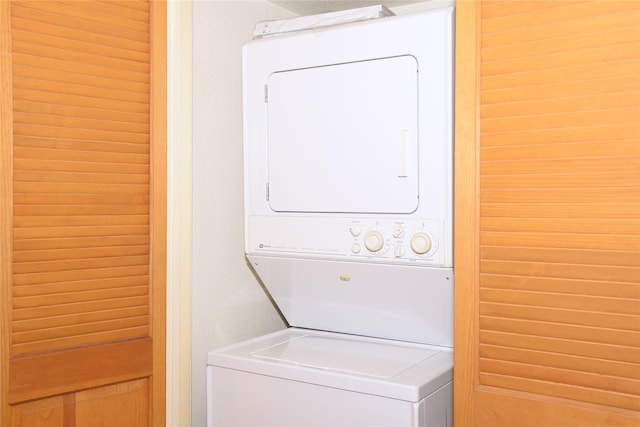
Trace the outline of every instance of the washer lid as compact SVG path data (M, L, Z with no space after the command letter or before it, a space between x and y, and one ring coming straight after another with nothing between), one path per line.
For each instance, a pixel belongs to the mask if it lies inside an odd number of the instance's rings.
M296 328L289 328L208 352L209 368L224 368L248 374L265 375L279 379L295 381L413 402L417 402L453 380L453 353L451 348L441 347Z
M390 378L421 362L438 353L437 350L405 345L401 343L389 343L378 341L364 341L341 338L336 336L310 335L294 337L287 341L252 352L250 356L270 360L282 363L289 363L300 366L339 372L382 378Z

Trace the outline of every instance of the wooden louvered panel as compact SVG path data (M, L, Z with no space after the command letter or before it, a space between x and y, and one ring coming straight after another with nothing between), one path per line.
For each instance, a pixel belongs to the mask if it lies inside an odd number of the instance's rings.
M148 336L150 332L149 287L150 122L149 13L145 3L57 2L16 2L12 4L13 114L13 204L14 208L12 322L11 352L14 356Z
M640 5L635 2L487 2L482 6L480 121L479 255L478 382L483 385L635 411L640 410L640 265L640 35Z

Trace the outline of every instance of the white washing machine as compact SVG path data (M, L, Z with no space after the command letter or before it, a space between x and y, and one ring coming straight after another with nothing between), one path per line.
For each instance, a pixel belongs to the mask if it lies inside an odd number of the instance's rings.
M381 426L452 427L453 329L452 197L453 97L453 8L443 8L421 13L304 30L257 39L243 47L245 177L245 249L248 259L291 328L208 352L208 426Z

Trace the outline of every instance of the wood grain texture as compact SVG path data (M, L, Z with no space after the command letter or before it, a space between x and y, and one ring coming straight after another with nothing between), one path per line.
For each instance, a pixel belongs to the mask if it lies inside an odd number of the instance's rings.
M20 404L12 407L10 411L11 419L7 426L14 427L23 427L27 426L36 427L66 427L70 424L65 422L65 398L61 396L54 397Z
M0 394L0 425L25 426L42 425L164 425L164 345L166 241L166 19L164 2L130 1L18 1L0 3L2 88L0 100L2 228L0 234L2 332Z
M15 403L35 399L43 395L57 395L114 383L148 377L152 374L152 341L148 338L88 347L54 353L48 353L25 357L16 358L11 361L10 376L9 403Z
M167 62L167 11L165 2L151 2L150 9L152 26L151 33L153 42L151 46L151 94L152 98L151 121L151 145L152 163L151 180L152 184L151 195L151 209L153 220L151 224L151 306L152 310L151 331L153 338L153 373L150 386L151 400L151 425L159 427L166 425L166 291L167 249Z
M478 338L478 306L477 277L479 254L479 222L478 201L479 193L478 142L479 106L476 96L479 89L480 66L478 28L480 24L478 11L479 3L475 2L459 2L456 8L455 108L454 197L455 214L454 219L454 301L455 305L454 354L454 421L456 426L475 426L474 390L478 381L477 376L479 359Z
M151 210L152 186L151 156L152 146L150 11L136 8L97 2L27 2L12 2L13 150L13 276L12 315L15 322L11 350L14 356L92 344L150 336L150 305ZM73 325L68 320L74 316L95 321ZM117 318L116 314L135 312L144 314Z
M1 1L0 6L0 425L4 426L9 425L11 414L9 410L7 401L8 389L10 346L9 338L11 331L11 297L12 259L13 248L11 235L13 226L12 215L13 204L12 189L12 166L13 162L12 149L12 99L11 66L12 68L10 6L8 2Z
M84 391L76 393L76 400L75 421L77 426L107 427L118 426L149 426L149 379L141 379L122 383Z
M479 45L478 86L465 85L456 106L456 127L473 119L478 132L456 132L456 171L456 198L456 223L456 351L456 425L509 426L517 418L522 425L558 425L567 426L634 425L640 422L640 273L640 23L640 3L620 1L539 1L507 2L458 2L457 15L475 14L479 25L458 25L458 69L477 60L469 51L473 39ZM470 183L464 177L477 172L477 181ZM477 155L472 166L466 160Z

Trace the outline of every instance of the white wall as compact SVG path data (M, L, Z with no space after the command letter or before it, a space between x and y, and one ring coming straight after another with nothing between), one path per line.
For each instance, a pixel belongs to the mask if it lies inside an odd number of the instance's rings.
M192 282L192 427L206 426L206 354L210 349L279 329L285 326L263 289L245 261L243 242L242 108L241 85L241 46L251 39L256 21L291 17L291 13L264 0L252 1L194 1L193 6L193 247Z

